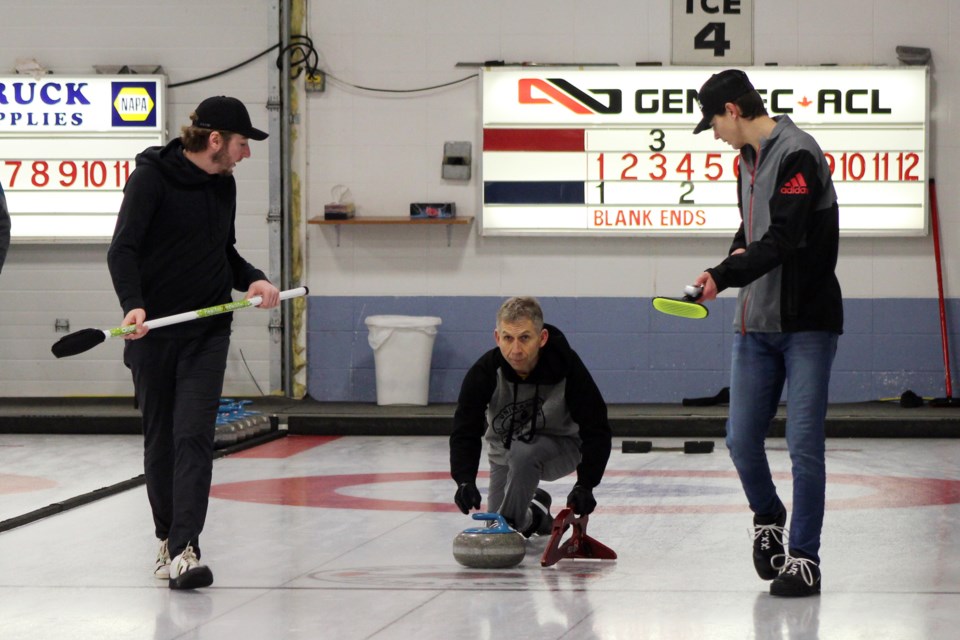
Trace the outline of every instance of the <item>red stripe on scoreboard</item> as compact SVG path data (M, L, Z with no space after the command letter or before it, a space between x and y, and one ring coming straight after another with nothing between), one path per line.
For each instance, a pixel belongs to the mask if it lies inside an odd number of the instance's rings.
M581 152L585 151L585 129L484 129L483 146L483 151L558 151Z

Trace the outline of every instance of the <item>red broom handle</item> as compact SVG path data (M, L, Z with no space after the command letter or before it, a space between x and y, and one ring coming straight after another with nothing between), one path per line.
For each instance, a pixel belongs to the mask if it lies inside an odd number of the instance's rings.
M946 395L947 399L952 398L952 385L949 352L948 330L945 307L942 279L938 209L935 184L935 179L931 177L929 182L931 211L931 219L935 256L938 291L940 320L945 374Z

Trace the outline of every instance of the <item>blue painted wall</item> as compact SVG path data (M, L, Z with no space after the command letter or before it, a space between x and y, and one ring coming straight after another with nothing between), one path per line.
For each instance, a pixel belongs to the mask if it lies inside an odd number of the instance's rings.
M687 397L712 396L728 383L734 298L724 298L710 304L711 316L699 321L672 318L652 311L649 298L544 298L540 298L546 321L561 328L590 370L609 404L676 403ZM455 403L464 373L485 350L493 347L494 318L502 297L378 297L314 296L309 299L307 388L312 399L327 402L376 402L375 362L364 319L374 314L442 317L433 352L429 396L430 403ZM934 299L850 299L845 301L845 332L840 341L831 381L831 403L857 402L896 397L909 388L921 396L945 396L945 380L938 302ZM949 300L946 317L951 320L951 364L956 362L958 302Z

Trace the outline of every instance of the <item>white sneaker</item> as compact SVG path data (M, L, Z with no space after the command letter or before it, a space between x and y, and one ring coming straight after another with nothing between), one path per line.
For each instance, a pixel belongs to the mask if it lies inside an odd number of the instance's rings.
M155 563L154 575L157 579L168 580L170 576L170 564L171 560L169 555L167 539L161 540Z
M211 571L207 566L200 564L192 545L188 545L183 551L172 559L169 570L169 589L192 589L210 586L213 582L213 576Z

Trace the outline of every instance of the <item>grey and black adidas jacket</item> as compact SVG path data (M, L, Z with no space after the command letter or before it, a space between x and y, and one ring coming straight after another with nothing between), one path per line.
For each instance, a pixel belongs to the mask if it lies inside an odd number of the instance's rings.
M762 142L758 154L750 144L741 149L738 182L738 200L742 221L729 252L742 248L745 252L729 256L718 266L708 269L720 291L732 287L740 287L734 325L741 332L774 332L829 331L842 333L843 315L841 289L835 273L839 239L837 198L826 159L817 142L793 123L788 116L780 116L770 137Z
M547 324L548 340L540 352L537 364L525 380L519 377L497 348L489 350L468 371L462 384L450 442L451 477L458 483L476 481L484 434L488 443L490 457L494 460L502 459L506 451L515 441L530 442L543 435L574 438L579 441L582 458L577 470L577 483L592 488L600 483L611 451L611 435L606 405L599 390L584 364L558 328Z

